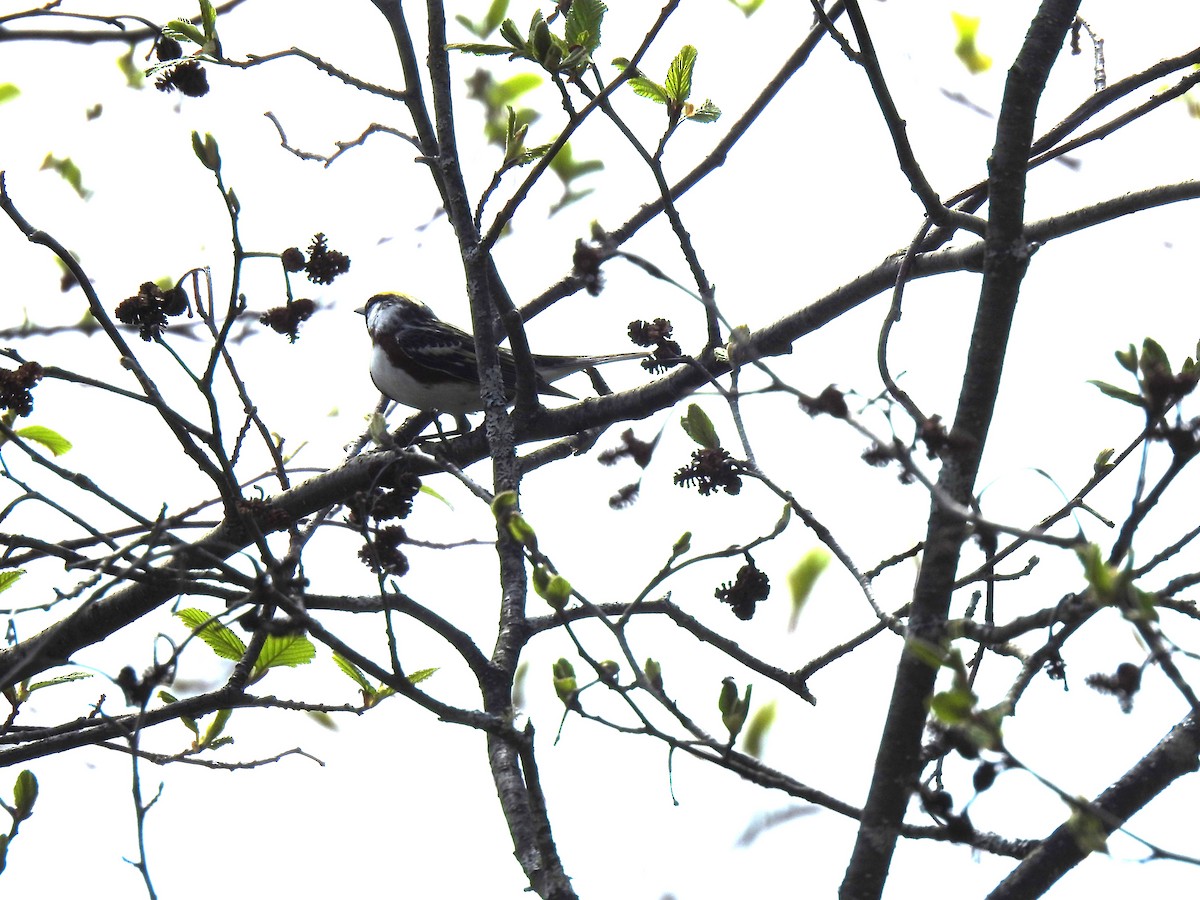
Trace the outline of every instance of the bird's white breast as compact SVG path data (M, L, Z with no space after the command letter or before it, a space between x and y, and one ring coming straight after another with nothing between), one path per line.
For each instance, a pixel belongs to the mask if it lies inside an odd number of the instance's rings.
M461 383L449 383L441 385L428 385L411 377L403 370L393 365L382 347L377 345L373 348L370 370L373 383L384 394L402 404L420 410L438 410L454 415L482 410L482 406L477 389Z

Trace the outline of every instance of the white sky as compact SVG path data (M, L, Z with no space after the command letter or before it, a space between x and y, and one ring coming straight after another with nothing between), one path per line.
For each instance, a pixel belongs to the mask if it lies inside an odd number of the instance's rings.
M353 92L296 60L238 73L209 69L214 94L200 101L124 89L111 48L6 45L0 75L24 93L0 109L7 188L24 215L78 253L110 308L144 281L211 264L220 294L228 285L228 229L209 174L191 157L190 130L217 136L249 248L275 251L323 231L354 259L350 275L310 294L325 307L294 347L265 336L247 345L247 375L267 422L313 467L335 466L377 398L366 372L367 338L353 309L378 289L408 290L460 325L468 319L454 245L430 191L408 145L378 137L327 171L286 154L263 111L276 112L294 144L321 153L376 120L407 127L404 111ZM392 701L332 733L283 713L236 712L225 760L265 757L297 745L326 761L324 769L297 758L239 775L172 766L148 827L149 859L159 896L173 900L268 886L297 895L519 897L523 885L487 774L482 738ZM821 296L905 245L919 225L920 208L901 178L862 74L825 46L718 172L680 204L725 311L754 329ZM677 757L671 802L662 747L572 720L551 749L560 709L549 685L549 661L572 652L558 634L530 646L529 706L560 851L582 897L833 896L847 862L856 824L824 811L773 830L747 850L732 846L755 815L789 802ZM1195 208L1180 205L1044 247L1027 281L982 484L986 511L1000 521L1030 522L1059 504L1058 492L1029 468L1045 468L1069 494L1085 480L1096 453L1133 435L1138 417L1103 400L1086 379L1121 380L1111 350L1153 334L1176 360L1195 351ZM638 507L613 514L605 499L633 475L584 458L527 479L522 506L560 570L593 601L627 600L661 566L678 534L691 529L698 552L745 541L773 526L779 505L758 491L703 500L668 483L691 449L673 413ZM972 78L953 57L948 3L892 1L865 5L897 101L930 180L944 197L982 177L993 122L943 98L941 88L996 110L1006 69L1036 3L954 5L984 17L980 43L997 61L992 72ZM817 708L792 701L658 626L638 631L638 653L663 659L668 686L719 729L714 697L726 673L782 706L764 761L855 804L864 797L899 646L883 642L813 680ZM125 757L92 749L32 764L43 788L37 809L14 843L3 884L12 895L66 896L86 889L137 897L140 878L120 857L136 854ZM1083 675L1141 657L1128 627L1111 620L1072 659L1070 694L1040 680L1006 733L1016 755L1072 793L1092 795L1134 763L1184 712L1180 700L1154 676L1131 717L1083 687ZM922 536L927 499L886 472L853 464L863 442L835 425L769 402L746 405L760 463L836 533L864 569ZM718 125L681 128L667 155L670 173L686 172L736 117L809 26L807 5L771 0L748 22L731 4L686 3L642 68L660 74L683 42L700 47L695 90L727 113ZM784 539L754 555L777 587L771 602L746 626L717 608L710 595L741 563L715 563L669 585L682 605L781 666L798 666L872 621L848 577L830 569L795 635L785 635L784 574L813 541L795 522ZM515 298L531 297L568 270L571 247L593 219L615 227L652 194L648 176L599 119L573 140L576 157L607 160L592 197L545 222L558 182L534 192L497 257ZM62 430L77 446L63 461L136 499L143 514L196 501L202 485L169 454L156 455L157 426L48 382L37 389L35 422ZM1196 124L1176 102L1145 125L1078 153L1080 170L1050 164L1031 178L1031 219L1195 173ZM298 45L365 79L399 84L382 21L364 4L287 3L250 2L220 24L225 53L238 58ZM950 417L979 279L966 275L912 284L890 358L923 408ZM702 343L696 307L684 297L614 263L601 299L576 298L529 329L535 351L620 351L630 318L671 317L686 350ZM829 384L876 393L875 339L885 306L877 299L802 342L777 368L810 394ZM488 648L495 616L494 563L486 547L413 555L403 589L444 609ZM1083 10L1105 42L1110 82L1194 43L1200 13L1182 0L1135 13L1111 0ZM76 322L84 309L79 291L60 296L50 255L0 225L0 255L10 271L0 288L0 326ZM983 895L1012 865L959 848L902 845L894 863L891 897L928 884L930 870L962 897ZM1138 866L1139 846L1113 838L1113 861L1090 860L1050 896L1164 890L1195 879L1195 870L1168 863ZM1058 825L1066 808L1015 772L971 807L978 827L1033 838ZM429 541L488 536L488 516L446 477L432 481L454 510L423 496L406 528ZM67 334L20 345L28 357L119 380L114 354L97 339ZM1137 832L1178 852L1198 853L1178 826L1196 801L1187 779L1134 823ZM344 703L353 691L323 655L305 670L272 674L263 691ZM309 569L315 591L370 592L353 540L337 537ZM152 635L181 629L157 618L77 660L107 673L148 663ZM474 694L449 653L412 631L401 639L414 668L443 665L429 690L467 705ZM1091 90L1090 56L1061 59L1041 109L1048 127ZM1035 590L1002 591L1001 616L1043 607L1079 584L1075 567L1044 562ZM624 4L606 20L601 60L630 54L658 8ZM498 151L479 146L478 105L459 100L459 136L473 191L485 186ZM39 695L18 721L45 723L68 696L82 708L107 689L109 713L121 712L116 688L91 681ZM687 272L663 225L651 226L628 245L683 281ZM76 159L94 196L86 205L39 165L47 152ZM266 262L245 272L252 308L278 303L276 270ZM628 95L621 109L649 143L657 136L659 110ZM877 583L882 606L903 604L914 570L902 567ZM1179 511L1147 524L1160 545L1195 523ZM1096 495L1096 506L1119 519L1132 475ZM536 101L545 115L530 142L550 139L556 96L546 88ZM167 753L184 745L183 726L159 729L148 742ZM200 647L181 672L188 678L219 677ZM181 12L171 3L121 5L160 20ZM712 397L702 401L730 444L729 417ZM641 377L631 366L609 372L618 387ZM167 378L167 359L147 346L144 356ZM374 623L353 623L366 640L379 642ZM87 124L83 110L100 101L105 113ZM82 2L71 9L108 13L115 7ZM147 765L142 775L151 794L160 774ZM470 75L476 60L460 58L455 75ZM960 804L970 793L963 781L949 785ZM533 6L509 10L523 27ZM636 427L648 439L661 417Z

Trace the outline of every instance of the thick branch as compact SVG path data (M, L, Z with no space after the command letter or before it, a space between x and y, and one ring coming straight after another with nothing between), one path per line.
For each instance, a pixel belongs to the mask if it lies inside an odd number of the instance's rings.
M97 643L173 598L181 583L165 575L162 580L128 585L17 646L0 651L0 689L66 660L84 647ZM589 428L645 418L672 406L708 380L698 367L686 366L663 378L639 388L540 413L532 422L518 423L517 443L564 438ZM738 354L742 362L787 352L793 342L883 292L893 285L901 262L890 259L806 307L754 332ZM439 471L436 465L395 450L362 456L270 499L297 521L372 485L386 468L401 462L417 475ZM1025 232L1029 239L1043 242L1138 211L1200 196L1200 182L1186 182L1131 194L1030 225ZM223 524L175 560L175 566L203 568L240 550L250 542L232 526ZM982 241L925 255L916 258L909 278L981 268L983 256ZM483 434L475 432L447 442L443 453L462 467L482 459L488 451ZM726 372L725 365L712 362L706 367L711 376Z
M1200 769L1200 720L1193 714L1180 722L1161 742L1126 773L1121 779L1098 796L1091 805L1105 834L1110 834L1179 778ZM1064 823L1042 842L1040 846L1017 866L988 896L988 900L1020 900L1042 896L1068 871L1087 856L1073 831Z
M574 900L577 896L564 872L552 840L535 767L523 764L523 760L532 762L532 728L526 731L524 748L498 734L489 734L489 760L503 811L514 842L514 852L534 891L545 900Z
M1020 285L1027 270L1030 252L1024 229L1026 171L1038 102L1078 7L1078 0L1044 0L1009 75L997 127L997 138L990 164L988 225L984 245L984 279L954 424L938 487L963 506L971 503L973 487L989 429ZM938 672L915 654L902 654L857 842L841 890L842 900L874 900L882 894L901 824L923 763L920 751L928 701ZM915 590L909 624L909 638L938 646L942 642L965 530L961 518L935 502L930 515L925 554Z

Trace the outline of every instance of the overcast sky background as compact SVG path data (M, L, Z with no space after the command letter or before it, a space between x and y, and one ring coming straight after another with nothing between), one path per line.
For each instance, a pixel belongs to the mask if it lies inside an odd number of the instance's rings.
M348 277L309 293L323 306L294 347L267 335L245 345L246 377L270 427L304 448L296 464L336 466L378 398L367 374L368 339L353 309L379 289L411 292L460 325L469 321L455 245L411 146L379 136L326 171L286 153L264 111L277 114L294 146L325 153L375 120L407 129L405 110L348 88L296 60L235 72L208 67L213 93L199 101L124 88L115 47L4 44L0 75L23 93L0 109L0 164L21 213L77 253L110 309L145 281L211 264L219 297L228 287L228 226L210 175L191 156L190 131L214 134L241 206L245 246L273 252L323 232L354 260ZM259 759L299 745L327 766L296 758L238 775L173 765L148 825L149 862L160 897L189 899L268 886L297 895L520 897L523 886L486 767L482 738L393 701L333 732L284 713L237 711L223 759ZM1136 434L1139 413L1104 400L1086 379L1122 380L1111 351L1153 334L1177 361L1196 349L1195 207L1177 206L1107 225L1041 249L1027 279L981 486L985 513L1003 522L1030 523L1062 502L1039 466L1071 494L1086 478L1096 453ZM905 246L920 225L920 207L902 179L862 73L825 45L715 174L680 205L725 312L754 329L814 300ZM566 636L548 635L531 646L528 703L560 851L582 897L834 896L847 862L856 824L823 810L770 831L747 849L733 844L755 817L790 801L676 757L672 805L663 747L572 720L552 750L560 709L548 677L550 660L572 654ZM691 450L675 412L635 508L612 513L606 499L635 473L598 468L592 454L526 480L522 506L559 569L594 602L627 600L663 565L678 534L692 529L697 552L743 542L772 528L780 505L761 491L704 499L669 484ZM992 111L1036 3L888 2L865 5L890 85L931 183L945 197L982 178L995 121L944 95L946 91ZM136 854L127 757L90 749L31 764L43 788L34 817L23 825L1 883L14 897L102 890L138 897L141 879L120 857ZM1017 756L1073 794L1093 796L1144 754L1185 710L1152 674L1132 716L1083 688L1083 675L1142 657L1129 628L1114 617L1073 660L1071 693L1040 679L1006 733ZM842 539L863 569L921 539L928 499L887 472L851 465L863 441L835 423L810 419L778 401L745 404L759 462ZM900 646L875 642L813 680L814 709L755 684L755 700L782 703L764 761L855 804L864 797ZM770 0L748 21L730 3L685 3L642 67L658 77L684 42L700 48L694 99L713 98L727 119L681 129L666 156L675 177L704 155L809 29L807 5ZM874 620L849 577L830 568L795 635L785 634L784 574L814 540L794 522L785 538L754 555L778 590L751 624L737 622L710 597L739 563L714 563L670 584L676 600L756 653L796 668ZM573 139L576 157L606 160L592 196L546 221L558 182L536 189L498 250L499 267L519 302L566 273L572 245L593 219L614 228L654 194L648 174L599 118ZM147 516L208 496L198 475L155 453L156 424L49 382L39 385L33 422L57 428L76 444L65 462L132 498ZM1076 154L1078 170L1052 163L1032 175L1027 214L1031 220L1151 185L1193 177L1198 124L1175 102L1141 125ZM287 3L248 2L219 23L225 53L236 59L297 45L368 81L400 85L389 36L370 4ZM979 279L964 275L911 284L890 359L923 409L951 416ZM699 308L685 296L614 262L602 298L574 297L530 326L535 352L611 352L623 349L631 318L671 317L686 351L703 343ZM809 394L832 382L869 396L879 391L874 342L887 302L881 297L799 344L777 369ZM1109 82L1193 47L1200 12L1183 0L1137 11L1115 1L1086 4L1083 13L1105 41ZM490 648L495 606L494 554L486 547L413 554L403 590L438 606ZM79 291L61 295L52 257L1 224L0 327L78 322L85 307ZM892 894L954 883L956 896L982 896L1013 864L954 847L902 845L893 866ZM1195 869L1172 863L1136 864L1144 849L1114 837L1113 861L1089 860L1050 896L1116 895L1195 883ZM662 659L668 685L719 729L715 702L721 676L738 673L663 626L639 630L638 653ZM1066 808L1023 773L1009 773L970 809L978 828L1037 838L1061 822ZM489 536L489 516L454 481L430 480L454 508L422 496L406 528L429 541ZM121 381L115 354L100 338L66 334L21 343L25 356ZM1133 823L1137 833L1186 854L1196 787L1187 779ZM315 592L371 593L353 538L336 536L308 564ZM271 674L261 691L340 703L353 700L353 686L321 655L309 668ZM154 634L184 630L157 617L76 661L106 673L147 664ZM1091 91L1091 54L1060 59L1040 111L1043 132ZM429 690L469 706L473 687L445 650L414 632L401 637L411 667L442 666ZM1033 588L1004 596L1002 616L1046 606L1079 584L1077 566L1047 559ZM458 98L459 137L472 191L482 190L499 156L479 138L479 105ZM658 8L623 4L606 19L600 60L630 55ZM107 690L106 712L120 713L119 690L94 679L37 696L19 722L42 723L72 697L80 710ZM950 9L982 15L981 46L996 59L992 71L972 77L954 57ZM688 273L661 222L627 245L684 282ZM244 289L256 310L280 302L278 270L266 262L247 266ZM48 152L75 159L93 196L85 203L40 164ZM627 95L620 109L648 142L661 130L660 109ZM900 566L875 585L885 609L904 604L916 569ZM1166 542L1195 523L1184 508L1147 524L1147 537ZM1133 473L1124 473L1094 499L1114 519L1123 514ZM197 408L158 347L138 347L189 409ZM530 143L552 138L556 96L547 86L532 102L545 114ZM180 668L196 683L223 673L198 646ZM146 738L154 750L180 750L187 734L178 724ZM163 21L187 8L144 2L118 8ZM720 403L699 398L730 445L734 431ZM637 385L643 374L634 365L607 372L614 387ZM7 602L40 602L45 585L32 578ZM376 623L338 625L381 648ZM78 2L73 10L113 14L118 6ZM514 4L509 13L523 26L534 8ZM145 789L152 794L161 772L145 765ZM1081 522L1098 541L1109 539L1096 521ZM478 61L455 59L460 82ZM950 787L960 805L970 792L963 780ZM635 426L650 439L663 418ZM18 619L23 637L40 626Z

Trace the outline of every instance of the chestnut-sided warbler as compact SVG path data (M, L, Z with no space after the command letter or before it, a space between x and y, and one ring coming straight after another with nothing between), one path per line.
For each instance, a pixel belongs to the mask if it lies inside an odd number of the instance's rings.
M423 411L438 411L457 416L483 409L474 338L466 332L441 320L423 303L400 293L381 293L372 297L358 312L364 315L373 346L370 370L373 382L384 395L406 406ZM643 351L596 356L559 356L533 355L537 393L576 399L550 383L560 378L603 363L648 357ZM515 393L516 367L511 350L499 347L499 361L507 398L511 401Z

